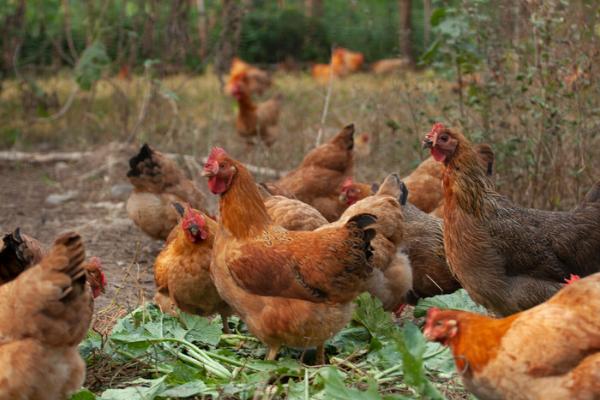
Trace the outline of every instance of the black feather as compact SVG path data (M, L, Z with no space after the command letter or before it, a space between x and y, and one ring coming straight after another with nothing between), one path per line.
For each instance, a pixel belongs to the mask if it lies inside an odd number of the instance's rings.
M375 215L366 213L361 213L363 214L358 214L349 219L348 223L354 222L360 229L364 229L364 228L373 224L376 222L377 218Z
M184 214L185 213L185 209L181 204L177 202L173 202L172 204L175 209L182 218Z
M399 199L399 201L402 206L406 205L408 197L409 192L407 186L403 183L405 182L400 181L400 187L401 191Z
M142 170L139 165L143 163L147 160L149 160L148 167L153 167L157 164L152 160L152 157L154 152L148 144L144 144L140 149L139 153L130 159L129 162L130 169L127 173L127 177L136 177L142 175Z

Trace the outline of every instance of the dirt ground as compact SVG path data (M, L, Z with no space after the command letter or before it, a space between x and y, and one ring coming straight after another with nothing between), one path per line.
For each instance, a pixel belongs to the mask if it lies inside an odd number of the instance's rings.
M100 257L108 282L106 293L97 299L95 306L97 321L113 321L115 316L135 308L144 301L151 301L154 289L152 264L163 244L146 236L128 219L125 207L130 188L126 176L128 159L137 152L137 147L111 143L74 162L62 162L40 163L0 161L0 232L7 233L20 226L21 231L40 240L44 245L49 246L57 235L68 230L78 231L83 237L88 256ZM48 196L59 194L70 198L57 204L50 204Z

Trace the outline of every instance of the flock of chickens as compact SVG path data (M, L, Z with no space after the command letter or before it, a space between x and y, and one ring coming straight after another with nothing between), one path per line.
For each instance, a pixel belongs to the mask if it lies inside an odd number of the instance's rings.
M498 318L461 311L430 309L423 329L426 337L450 347L467 389L483 399L600 399L600 181L595 184L578 207L565 213L521 208L495 191L493 175L494 155L490 145L474 145L458 132L436 123L422 142L432 155L402 180L397 174L388 175L379 186L353 181L354 127L350 124L324 144L307 153L300 165L277 181L257 183L246 167L223 149L214 147L202 169L210 191L220 197L218 218L207 214L203 193L172 160L146 144L130 159L127 176L134 187L126 206L130 219L150 237L167 241L155 261L156 302L164 313L220 314L224 332L229 332L228 315L236 314L246 323L248 330L267 346L266 359L274 360L282 346L317 348L317 363L326 363L324 344L351 320L354 299L365 290L382 301L384 309L398 313L421 298L453 292L461 287ZM86 260L82 240L76 233L61 234L49 251L18 230L4 237L0 265L0 399L60 399L80 388L86 368L76 349L90 325L94 297L100 294L106 284L99 259ZM227 84L231 92L241 103L261 80L245 72ZM259 136L268 144L269 129Z
M225 91L236 99L238 108L236 123L236 130L239 136L250 146L255 145L254 141L256 137L269 148L276 141L279 132L278 124L282 101L282 96L278 94L262 102L257 102L251 97L255 94L261 96L271 85L271 78L268 73L243 61L234 57ZM360 70L364 61L364 57L362 53L339 47L332 52L330 64L314 64L310 73L316 81L323 84L335 78L342 78ZM372 73L381 75L404 69L410 64L407 59L382 59L371 65Z

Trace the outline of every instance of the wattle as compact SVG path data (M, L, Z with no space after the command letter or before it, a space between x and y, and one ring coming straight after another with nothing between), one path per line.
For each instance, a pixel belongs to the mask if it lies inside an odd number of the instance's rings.
M220 194L224 193L227 189L227 183L220 179L216 176L209 178L208 182L208 186L210 190L213 194Z
M431 155L433 156L434 160L438 162L442 162L445 160L446 156L446 155L434 147L431 151Z

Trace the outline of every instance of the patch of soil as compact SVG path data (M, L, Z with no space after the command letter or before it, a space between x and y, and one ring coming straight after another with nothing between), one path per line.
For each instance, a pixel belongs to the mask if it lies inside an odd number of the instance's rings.
M126 212L128 159L138 151L136 147L112 143L94 150L92 154L79 161L68 163L63 162L42 164L18 162L0 162L0 233L7 233L20 226L22 232L36 238L48 248L58 234L70 230L77 231L84 239L87 256L98 256L101 260L108 282L106 293L97 299L95 306L96 322L101 325L98 329L105 332L109 330L115 317L135 308L141 303L152 299L154 290L153 269L154 259L162 247L162 243L149 238L130 221ZM75 191L71 199L55 205L49 204L46 200L50 194L65 194ZM121 190L115 191L115 186L119 186Z

